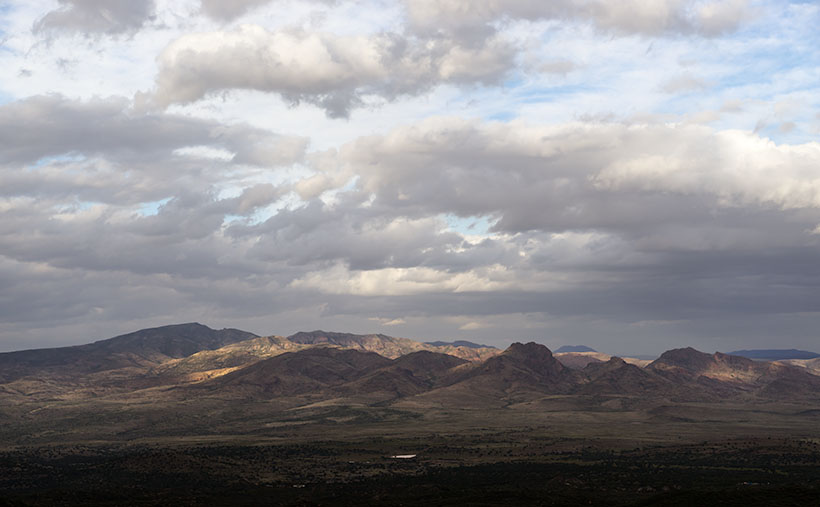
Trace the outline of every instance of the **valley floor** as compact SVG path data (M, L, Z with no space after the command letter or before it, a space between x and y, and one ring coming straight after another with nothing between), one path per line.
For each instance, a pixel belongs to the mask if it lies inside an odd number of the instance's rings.
M38 429L26 439L6 425L0 447L0 505L605 505L620 506L643 505L816 505L820 494L820 424L817 411L786 404L739 405L716 403L660 405L629 410L630 400L621 400L621 409L603 408L601 400L555 397L494 410L425 409L320 405L296 410L277 410L261 405L230 416L213 412L210 421L182 413L173 424L181 431L169 435L170 422L157 418L169 407L130 409L129 414L143 431L135 433L118 413L123 407L97 407L98 427L89 413L86 431L64 422L77 415L70 406L50 408L52 419L33 417L25 426ZM416 454L415 458L399 459L391 456Z

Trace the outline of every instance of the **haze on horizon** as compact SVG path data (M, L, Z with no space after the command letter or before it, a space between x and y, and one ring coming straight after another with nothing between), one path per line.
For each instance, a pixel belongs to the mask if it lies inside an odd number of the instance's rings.
M759 0L490 0L482 3L459 0L241 0L11 0L0 11L0 351L85 343L152 326L192 321L280 336L316 329L408 337L425 341L462 339L503 347L514 341L586 345L611 354L652 354L687 345L705 351L762 348L818 349L820 264L820 8L816 2Z

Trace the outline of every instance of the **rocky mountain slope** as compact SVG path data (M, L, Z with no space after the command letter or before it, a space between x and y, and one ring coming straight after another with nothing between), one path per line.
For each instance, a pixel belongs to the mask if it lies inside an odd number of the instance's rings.
M471 361L480 361L501 353L498 349L491 347L440 342L442 344L437 345L415 341L405 338L398 338L380 334L356 335L357 334L317 331L311 332L300 332L286 338L293 343L309 345L328 345L378 353L384 357L395 358L414 352L424 350L447 354Z
M105 399L163 399L168 401L212 398L234 400L289 399L288 405L329 400L354 400L358 404L411 403L468 408L495 407L553 396L718 401L728 399L811 399L820 397L820 379L806 364L802 367L776 362L758 361L720 353L708 354L689 348L668 351L645 367L609 355L569 367L543 345L514 343L504 351L488 348L437 346L384 335L359 335L318 331L285 336L261 337L234 329L214 330L195 323L144 330L83 346L0 354L0 395L11 402ZM570 352L566 354L598 354L594 352Z

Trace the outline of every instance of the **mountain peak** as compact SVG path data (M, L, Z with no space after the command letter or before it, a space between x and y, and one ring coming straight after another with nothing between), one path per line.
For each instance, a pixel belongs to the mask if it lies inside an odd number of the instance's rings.
M546 346L534 342L530 342L525 344L517 342L512 344L503 352L497 357L500 359L508 359L541 375L553 376L564 370L564 366L553 356L550 350Z
M687 348L673 349L665 352L656 360L651 365L663 365L679 367L691 371L698 371L705 368L714 361L714 356L697 350L691 347L685 347Z
M552 358L553 356L551 351L545 346L541 344L533 342L524 343L516 342L508 347L502 354L503 355L525 359L548 358Z

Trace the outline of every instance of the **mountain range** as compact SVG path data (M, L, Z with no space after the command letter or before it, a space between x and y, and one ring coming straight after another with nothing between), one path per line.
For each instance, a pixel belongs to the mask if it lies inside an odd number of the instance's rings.
M653 361L627 360L590 351L555 354L539 343L514 343L504 351L472 344L432 344L378 334L366 335L318 331L297 333L289 337L273 336L264 337L234 329L216 330L194 323L147 329L86 345L0 354L0 396L12 402L134 398L142 396L172 401L195 398L244 399L275 399L292 406L324 400L352 400L361 404L400 404L471 407L500 406L552 396L616 396L641 400L656 399L683 400L814 399L820 397L820 374L815 363L795 364L760 361L722 353L708 354L689 348L669 350Z

